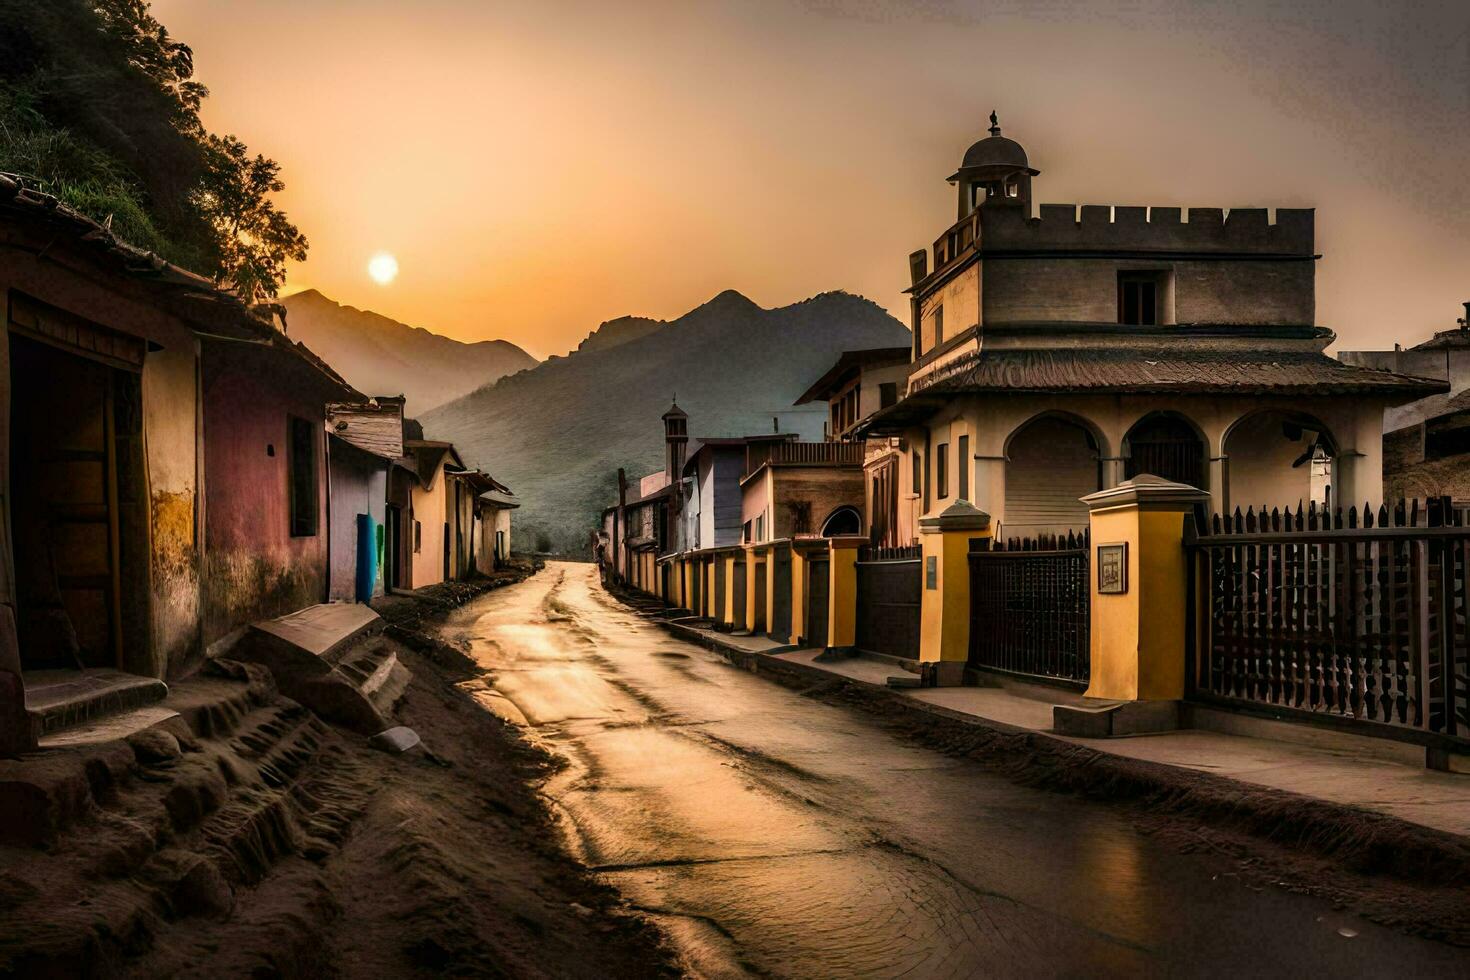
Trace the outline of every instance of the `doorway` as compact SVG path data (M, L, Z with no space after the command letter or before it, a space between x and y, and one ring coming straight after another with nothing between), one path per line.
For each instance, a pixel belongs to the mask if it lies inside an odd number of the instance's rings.
M18 616L17 629L24 669L123 667L125 638L146 616L146 574L141 571L148 536L142 502L141 375L12 332L9 337L11 390L10 483Z

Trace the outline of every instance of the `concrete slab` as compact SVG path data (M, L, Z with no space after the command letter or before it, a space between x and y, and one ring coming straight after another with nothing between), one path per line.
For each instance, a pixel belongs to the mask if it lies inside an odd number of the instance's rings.
M164 700L168 694L168 686L159 679L139 676L108 668L30 671L24 674L26 709L39 736Z
M342 650L360 637L382 627L382 619L368 605L355 603L327 603L314 605L278 618L252 624L251 629L271 635L299 649L319 657L328 658L335 652Z
M41 736L37 743L40 749L69 749L82 748L128 738L163 722L180 717L177 711L161 705L151 705L66 728Z

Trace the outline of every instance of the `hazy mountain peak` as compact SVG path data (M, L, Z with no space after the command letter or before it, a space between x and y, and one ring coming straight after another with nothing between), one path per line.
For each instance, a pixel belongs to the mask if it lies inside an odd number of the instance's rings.
M615 493L614 474L620 466L637 475L660 467L664 444L659 420L675 391L694 435L737 435L771 431L771 417L779 415L784 431L802 431L818 439L826 416L825 406L793 406L793 402L847 350L907 345L909 330L872 302L845 292L825 293L786 307L765 310L735 290L728 290L670 322L640 317L622 317L602 323L570 357L556 359L438 407L422 417L430 437L453 440L468 464L482 466L513 488L522 502L516 534L528 545L543 535L558 549L581 550L599 513Z
M424 411L509 375L536 365L537 360L515 345L500 339L467 344L375 313L338 303L312 288L285 297L287 332L333 366L351 385L364 392L403 391L408 415Z

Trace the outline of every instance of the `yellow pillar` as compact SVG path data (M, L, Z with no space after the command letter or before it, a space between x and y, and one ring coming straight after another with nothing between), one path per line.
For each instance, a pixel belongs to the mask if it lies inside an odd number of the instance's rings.
M1197 503L1210 500L1208 492L1150 475L1142 475L1083 499L1091 511L1091 657L1089 697L1113 700L1176 700L1183 697L1185 677L1186 619L1188 596L1186 554L1182 544L1185 516Z
M725 562L725 592L722 607L722 621L733 628L739 625L735 621L735 569L737 562L737 553L733 551L728 553L717 556L717 560Z
M960 499L936 517L919 521L922 553L920 661L932 666L935 685L952 686L962 683L969 652L970 622L970 581L968 556L972 539L990 538L990 516Z
M805 624L806 584L806 568L807 562L805 553L793 544L791 566L791 607L790 634L785 642L796 643L806 632Z
M855 644L857 600L857 579L856 566L859 548L868 542L863 536L844 536L829 539L829 602L828 643L829 647L851 649Z

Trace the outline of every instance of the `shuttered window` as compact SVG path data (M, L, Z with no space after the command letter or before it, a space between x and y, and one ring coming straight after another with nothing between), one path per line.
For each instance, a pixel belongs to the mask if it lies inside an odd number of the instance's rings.
M957 470L958 474L959 498L965 500L970 501L970 472L971 468L968 435L961 435L958 440Z
M308 420L292 416L288 420L288 478L290 535L295 536L315 536L318 531L319 496L318 488L317 427Z

